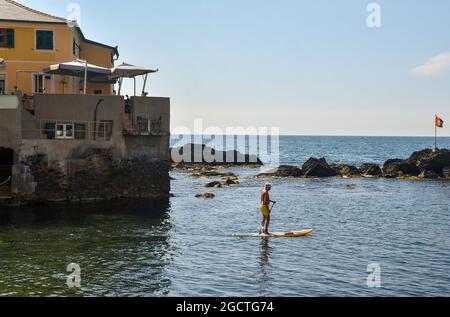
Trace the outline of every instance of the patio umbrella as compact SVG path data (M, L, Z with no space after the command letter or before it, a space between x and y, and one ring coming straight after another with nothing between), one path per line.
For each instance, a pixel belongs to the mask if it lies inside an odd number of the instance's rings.
M122 81L123 78L134 78L134 95L136 95L136 77L145 75L143 90L144 94L148 76L149 73L154 73L159 71L159 69L152 69L140 67L126 63L123 63L112 70L111 78L120 78L119 83L119 96L121 91Z
M69 76L85 78L84 85L84 93L86 93L86 85L89 78L93 79L101 77L106 77L111 74L111 69L98 66L86 63L87 61L77 59L71 62L68 62L51 65L42 71L47 74L58 75L67 75Z

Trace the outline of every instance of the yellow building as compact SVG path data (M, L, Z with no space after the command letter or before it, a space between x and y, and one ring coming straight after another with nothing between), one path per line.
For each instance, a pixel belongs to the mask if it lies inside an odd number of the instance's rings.
M86 39L78 26L72 26L66 19L54 16L29 8L11 0L0 0L0 94L11 94L16 88L24 94L30 95L38 93L46 93L69 94L78 93L83 86L83 79L66 76L44 74L42 70L50 65L80 59L87 60L88 63L108 68L112 68L119 54L117 48ZM98 94L111 95L113 91L113 85L109 83L87 83L87 94Z

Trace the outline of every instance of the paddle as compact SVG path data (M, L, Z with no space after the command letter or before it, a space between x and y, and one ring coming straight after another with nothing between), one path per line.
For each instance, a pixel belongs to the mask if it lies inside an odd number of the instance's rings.
M274 207L276 203L274 200L272 203L272 207L270 208L270 212L272 212L272 210Z

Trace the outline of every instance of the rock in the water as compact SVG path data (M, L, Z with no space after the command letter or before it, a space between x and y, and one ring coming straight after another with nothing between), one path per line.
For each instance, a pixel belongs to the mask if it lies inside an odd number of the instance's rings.
M302 170L305 177L332 177L337 175L336 171L331 168L326 161L325 158L318 159L316 158L311 158L303 165Z
M232 177L228 177L224 182L224 184L229 186L232 185L238 185L239 183L238 178L236 177L230 176Z
M274 171L273 172L263 173L258 175L258 177L262 178L267 177L299 177L303 176L303 171L299 168L294 166L282 165Z
M417 166L419 162L425 159L427 159L433 154L433 150L429 149L425 149L425 150L418 151L413 153L408 160L411 164L413 164Z
M337 175L339 175L343 177L356 177L360 176L360 173L358 168L357 167L345 164L331 164L330 167L335 171Z
M366 163L361 166L359 170L362 175L368 177L378 177L382 175L382 171L379 165Z
M190 177L199 178L222 178L235 177L237 176L233 173L223 173L215 171L208 171L206 172L202 172L194 174Z
M420 172L419 168L414 164L410 163L408 160L394 159L386 161L383 167L383 177L390 178L396 178L410 176L418 176Z
M206 193L202 194L198 194L195 196L196 198L211 199L215 198L215 195L212 193Z
M450 150L446 149L439 149L435 150L428 149L420 151L413 153L409 159L409 163L413 164L419 168L421 172L429 171L433 171L437 174L442 174L444 168L450 166Z
M205 185L206 188L219 188L223 187L223 184L219 181L213 181L215 182L211 182Z
M450 165L449 167L445 167L443 170L442 175L444 178L450 178Z

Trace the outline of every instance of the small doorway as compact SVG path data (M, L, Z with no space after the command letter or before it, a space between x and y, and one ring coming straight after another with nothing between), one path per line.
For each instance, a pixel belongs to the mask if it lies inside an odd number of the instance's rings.
M6 75L2 74L0 74L0 95L6 94L7 93L6 88Z
M33 93L36 94L48 93L52 93L54 92L53 79L51 75L41 74L37 73L33 73L32 76L32 85Z
M11 194L12 176L12 168L14 164L14 152L12 149L4 148L0 148L0 197L4 196L8 196Z

